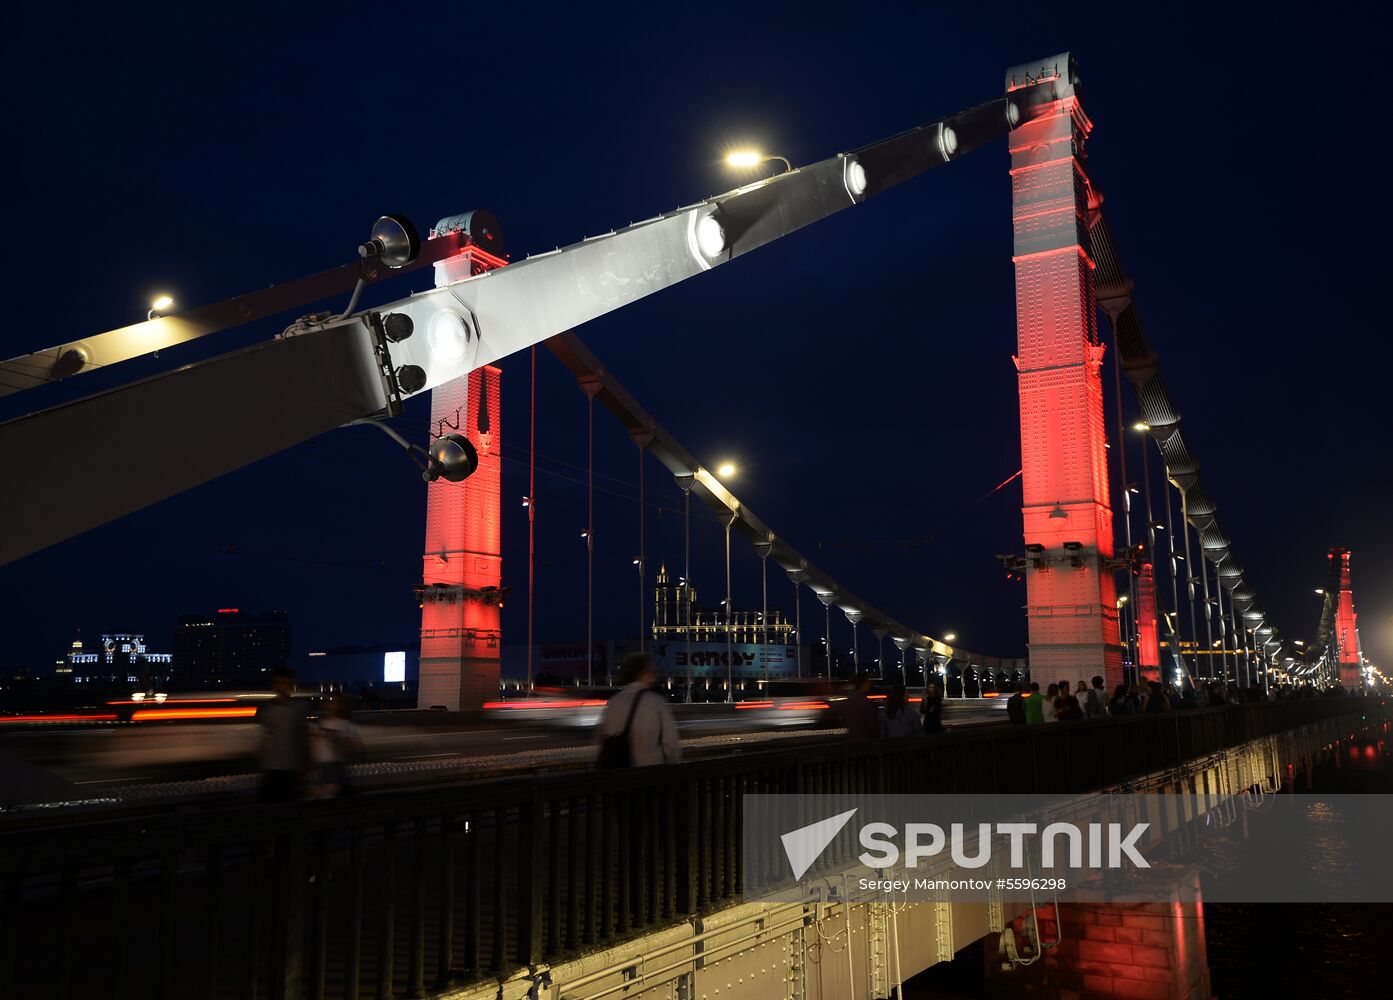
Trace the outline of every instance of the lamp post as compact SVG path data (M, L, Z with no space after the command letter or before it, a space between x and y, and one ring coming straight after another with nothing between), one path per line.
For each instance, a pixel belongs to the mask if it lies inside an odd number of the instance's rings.
M835 591L815 591L818 598L824 605L825 615L825 635L824 639L825 651L825 664L827 680L831 681L832 671L832 650L830 632L830 607L836 597Z
M695 480L694 474L688 473L675 476L676 483L683 493L684 570L682 583L679 589L679 623L683 625L683 633L685 640L687 668L687 678L685 703L692 704L692 690L694 682L691 651L691 621L690 526L690 496Z
M761 694L767 693L768 681L768 608L767 562L772 548L772 532L768 539L755 543L754 547L761 560L762 592L761 630L761 650L763 665L763 676L764 690Z
M726 593L725 608L725 632L727 651L726 663L727 669L727 702L734 702L733 672L732 620L731 555L730 539L732 525L737 516L735 510L727 510L718 517L724 524Z
M853 675L860 673L859 666L859 639L858 628L859 622L864 617L863 612L856 610L844 610L844 614L852 627L853 644Z
M640 653L644 652L646 647L644 626L646 598L646 584L645 565L646 561L645 532L645 464L644 459L647 448L653 437L652 430L642 428L629 432L638 450L639 474L638 497L638 533L639 549L636 564L638 571L639 649Z
M803 634L801 624L801 585L806 579L806 571L800 568L787 570L787 574L795 589L795 636L796 677L801 680L802 674L801 649Z

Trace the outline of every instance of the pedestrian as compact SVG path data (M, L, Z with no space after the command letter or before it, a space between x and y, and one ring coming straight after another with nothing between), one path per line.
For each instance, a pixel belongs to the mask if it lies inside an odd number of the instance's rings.
M1044 709L1045 700L1040 691L1039 682L1031 682L1029 690L1023 697L1023 705L1025 712L1027 724L1039 724L1045 722Z
M349 763L358 753L361 747L361 734L359 728L350 720L348 701L341 691L331 696L325 711L311 731L311 758L315 766L312 794L317 798L332 798L349 792Z
M254 720L261 729L260 748L261 774L258 797L262 803L288 803L299 799L304 792L308 762L308 724L304 705L293 699L295 684L294 675L289 669L279 668L271 674L272 699L258 707Z
M847 737L850 742L866 742L876 738L880 732L879 713L876 706L868 699L871 686L869 675L862 671L854 676L852 691L842 704L842 720L847 732Z
M1059 684L1051 683L1046 690L1042 700L1042 714L1044 722L1056 722L1056 705L1059 693Z
M1025 682L1018 682L1015 686L1015 690L1007 703L1007 712L1010 723L1018 725L1027 724L1027 715L1025 705L1026 700L1029 696L1029 690Z
M1092 686L1086 693L1083 700L1085 717L1090 718L1099 718L1107 715L1107 698L1104 687L1104 679L1096 674L1091 680ZM1080 681L1080 688L1084 683Z
M1077 698L1070 690L1067 682L1060 687L1059 693L1055 701L1055 721L1078 721L1084 718L1083 710Z
M1135 714L1135 709L1126 684L1118 684L1115 688L1112 698L1108 706L1108 714L1113 717Z
M928 683L925 688L920 708L922 731L927 734L935 734L944 732L944 727L942 722L943 700L939 687L936 683Z
M919 714L908 707L905 686L897 683L891 689L886 699L882 721L882 736L889 738L916 736L924 731Z
M646 653L630 653L620 665L620 680L623 687L607 703L595 730L594 741L598 748L596 766L603 769L649 766L681 761L681 748L674 716L664 697L653 689L657 676L652 660Z

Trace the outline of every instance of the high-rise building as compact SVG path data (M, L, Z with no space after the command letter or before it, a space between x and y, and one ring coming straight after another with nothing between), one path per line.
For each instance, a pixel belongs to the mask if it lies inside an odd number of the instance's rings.
M252 685L261 686L271 671L288 666L291 648L291 626L286 612L275 611L256 614L235 608L220 608L215 614L185 617L174 632L174 673L182 685L233 686Z

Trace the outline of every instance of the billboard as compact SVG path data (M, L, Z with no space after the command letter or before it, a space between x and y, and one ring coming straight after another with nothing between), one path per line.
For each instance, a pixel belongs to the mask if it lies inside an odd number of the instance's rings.
M696 678L725 679L728 670L735 678L760 679L766 677L781 679L794 677L797 664L797 650L795 645L746 643L694 642L690 644L690 667L687 642L679 640L647 640L643 650L653 658L656 670L660 677L685 678L689 673ZM620 662L628 653L640 651L637 639L614 642L615 659Z
M405 679L405 667L406 655L404 651L390 651L383 654L383 682L388 683L403 683Z

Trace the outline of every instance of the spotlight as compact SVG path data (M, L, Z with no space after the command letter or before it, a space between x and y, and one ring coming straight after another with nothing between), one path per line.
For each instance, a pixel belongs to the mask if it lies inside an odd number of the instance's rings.
M365 259L376 258L389 268L398 269L414 261L420 253L420 238L413 224L403 215L384 215L373 224L368 241L358 247L359 256Z
M472 443L462 434L452 433L437 438L431 445L428 452L430 459L430 478L443 478L451 482L460 482L467 478L476 470L479 460L477 451Z

